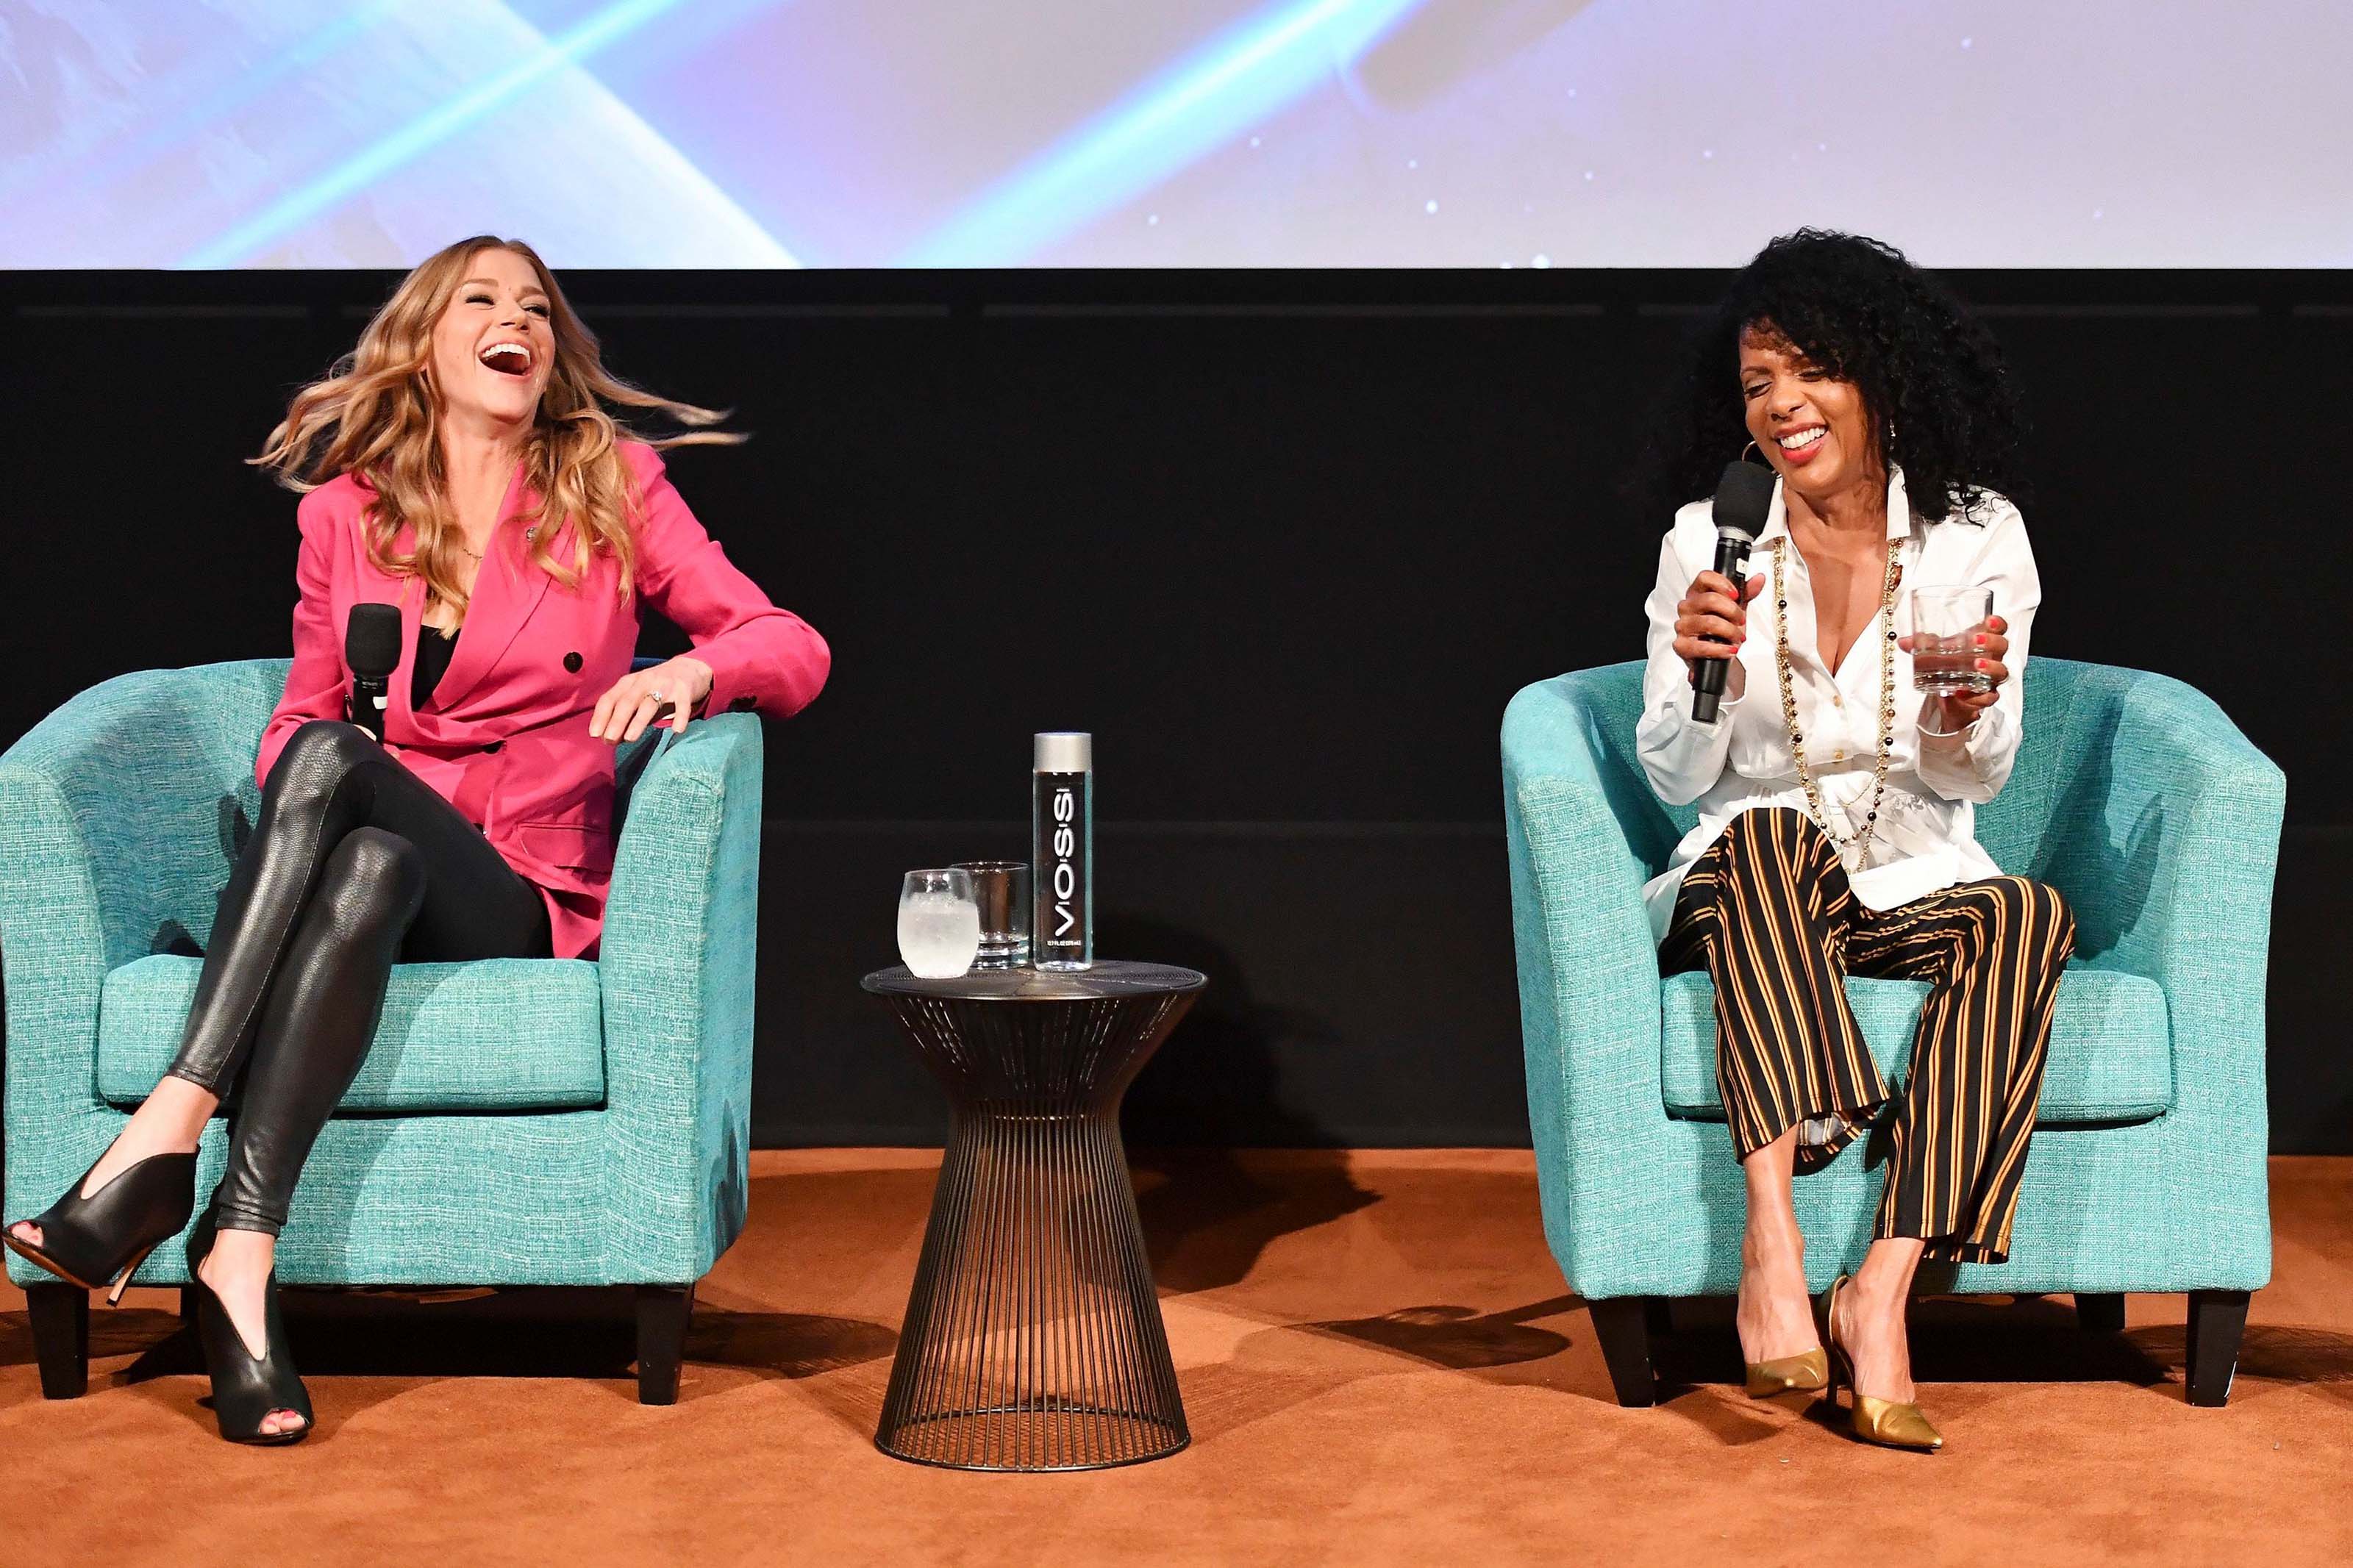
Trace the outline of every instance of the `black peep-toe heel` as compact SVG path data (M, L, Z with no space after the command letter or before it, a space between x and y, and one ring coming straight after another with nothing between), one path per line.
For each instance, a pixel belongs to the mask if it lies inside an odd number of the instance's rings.
M152 1250L186 1225L194 1209L196 1154L184 1152L153 1155L131 1164L86 1198L81 1192L88 1173L47 1211L26 1221L12 1222L0 1236L8 1248L56 1276L83 1289L106 1290L109 1306L118 1304L133 1273ZM26 1222L41 1227L43 1241L37 1247L16 1237L15 1226Z
M209 1254L217 1228L210 1207L187 1239L187 1270L197 1310L198 1331L213 1391L214 1411L221 1436L228 1441L260 1446L280 1446L300 1442L316 1425L308 1393L286 1350L274 1270L265 1284L265 1354L253 1357L218 1296L200 1279L197 1266ZM264 1433L260 1424L274 1410L300 1415L303 1425L291 1432Z

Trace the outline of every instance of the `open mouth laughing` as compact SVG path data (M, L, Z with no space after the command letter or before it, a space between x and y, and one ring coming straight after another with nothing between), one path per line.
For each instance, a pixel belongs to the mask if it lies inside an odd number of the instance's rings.
M497 373L519 378L528 376L534 363L534 357L529 346L519 342L504 341L487 345L478 356L480 363Z
M1828 433L1827 424L1818 422L1782 433L1774 438L1788 463L1801 465L1809 461L1816 455Z

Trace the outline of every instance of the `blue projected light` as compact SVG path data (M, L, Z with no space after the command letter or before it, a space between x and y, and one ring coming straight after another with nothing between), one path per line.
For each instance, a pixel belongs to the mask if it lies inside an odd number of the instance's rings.
M2120 2L2057 7L2040 0L1811 0L1796 49L1786 13L1711 0L0 0L0 268L402 268L472 232L525 237L558 268L1019 267L1726 267L1801 224L1878 234L1932 267L2308 268L2353 266L2353 163L2339 156L2353 41L2338 0L2267 0L2214 26L2131 27Z
M356 5L255 66L237 68L236 40L217 41L196 72L204 87L196 100L144 117L136 132L77 171L82 179L102 181L124 178L151 161L202 135L208 125L231 115L282 82L314 68L355 40L403 0L373 0L366 5ZM81 155L90 136L100 128L90 120L69 123L42 163L18 169L19 179L0 182L0 197L15 198L43 165Z
M981 198L901 259L913 266L1012 266L1110 209L1155 186L1330 75L1423 0L1297 0L1242 24L1063 142Z
M178 266L199 268L232 266L249 259L255 252L439 144L512 100L555 72L590 56L673 9L682 0L625 0L602 10L556 40L544 42L530 55L455 98L431 109L181 259ZM776 265L795 266L795 260L779 247Z

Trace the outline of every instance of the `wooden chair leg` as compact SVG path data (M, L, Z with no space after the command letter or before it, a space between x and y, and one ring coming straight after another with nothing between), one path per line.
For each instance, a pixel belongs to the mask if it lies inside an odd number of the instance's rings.
M2116 1333L2123 1331L2126 1322L2126 1300L2123 1293L2102 1293L2087 1294L2078 1292L2074 1298L2079 1327L2087 1333Z
M2249 1292L2242 1290L2209 1290L2189 1292L2186 1376L2188 1403L2201 1407L2222 1407L2231 1391L2249 1305Z
M1650 1407L1656 1403L1655 1380L1650 1348L1650 1318L1653 1298L1628 1297L1588 1300L1588 1310L1620 1405L1627 1408Z
M640 1404L649 1405L669 1405L677 1402L685 1339L692 1308L693 1286L640 1285L636 1291L638 1371Z
M55 1401L80 1397L87 1390L90 1336L90 1293L79 1286L60 1282L27 1285L26 1291L43 1397Z

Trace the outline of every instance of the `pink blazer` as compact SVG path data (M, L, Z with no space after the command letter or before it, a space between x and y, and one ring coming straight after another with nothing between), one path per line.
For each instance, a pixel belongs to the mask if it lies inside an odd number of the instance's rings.
M545 895L556 957L595 954L614 858L615 747L588 733L596 700L630 669L644 605L681 626L715 678L704 711L753 710L781 718L805 707L823 687L830 665L827 643L799 617L775 606L696 521L651 447L632 441L621 447L647 503L638 526L635 594L620 600L616 563L598 555L580 586L566 590L528 559L522 521L539 503L517 468L448 668L426 711L414 711L409 697L424 591L418 579L385 574L369 562L362 518L372 491L348 474L306 495L297 510L301 535L291 673L262 739L256 772L264 783L287 741L304 721L344 718L350 680L342 646L352 605L367 601L396 604L403 619L403 657L392 679L385 742L398 758L476 824L510 865ZM568 557L567 521L551 542L558 560ZM396 544L404 552L414 542L405 530Z

